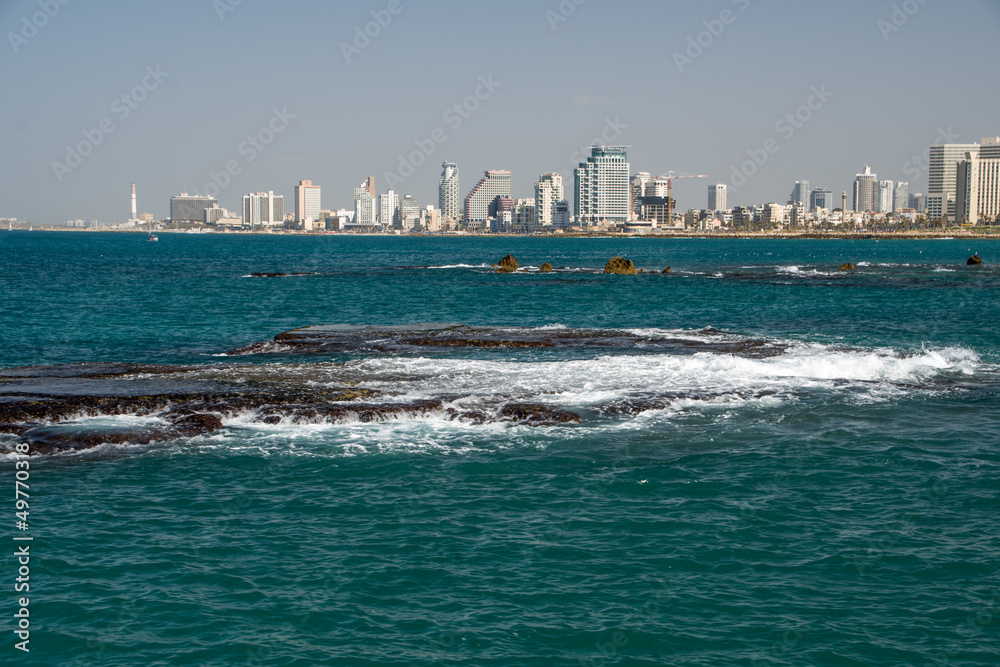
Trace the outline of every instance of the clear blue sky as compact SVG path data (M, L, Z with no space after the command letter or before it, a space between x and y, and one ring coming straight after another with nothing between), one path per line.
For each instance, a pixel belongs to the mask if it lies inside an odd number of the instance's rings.
M511 169L515 196L530 197L532 184L543 171L571 172L580 154L611 123L620 126L614 142L630 145L632 171L708 173L709 181L681 181L676 192L680 209L705 207L707 182L733 183L733 168L774 138L777 149L743 187L730 194L730 205L786 200L796 179L841 192L868 163L882 179L911 180L911 192L925 188L926 172L910 161L935 141L940 127L965 142L999 134L1000 3L995 0L908 0L915 13L894 17L890 0L783 1L564 0L576 11L558 23L560 0L398 0L401 10L363 50L346 58L341 48L390 1L334 2L323 0L179 0L160 2L70 0L35 33L23 24L40 10L38 0L0 1L0 70L6 90L1 108L0 214L49 225L80 217L116 223L127 218L129 183L137 182L140 209L166 218L171 194L199 191L232 160L240 172L220 194L221 205L237 209L243 192L273 189L291 200L296 181L307 178L323 186L323 207L352 207L352 188L372 174L381 192L387 189L385 174L439 127L447 138L398 190L435 205L441 161L459 162L466 193L485 169ZM52 162L67 162L66 147L96 137L102 121L115 127L77 166L56 175ZM481 76L501 84L457 127L446 111L476 92ZM295 116L251 162L246 138L268 127L276 108ZM808 101L812 86L833 93L798 127L776 124ZM702 34L703 50L679 69L675 57L706 29L705 20L721 35ZM115 100L146 84L130 104ZM168 74L161 81L148 75L148 68ZM712 23L727 9L729 23Z

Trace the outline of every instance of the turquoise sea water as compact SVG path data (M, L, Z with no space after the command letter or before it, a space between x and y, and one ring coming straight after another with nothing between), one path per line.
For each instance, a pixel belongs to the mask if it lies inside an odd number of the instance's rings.
M32 461L31 655L16 652L12 632L1 650L6 664L73 665L930 665L1000 665L1000 274L1000 241L859 241L323 238L162 235L158 244L141 235L0 232L0 368L98 361L216 366L317 384L349 372L358 384L410 399L437 395L472 408L509 400L543 403L581 415L581 424L537 427L455 420L433 414L375 422L267 424L246 416L228 419L222 432L149 446L118 445ZM633 331L647 338L760 340L778 351L766 356L646 348L384 350L378 345L335 353L224 355L293 328L325 324L403 325L428 322L557 331L584 329ZM488 266L510 252L529 268L551 261L557 272L496 275ZM631 278L598 274L612 255L627 256L651 272ZM6 559L7 610L16 611L15 560ZM250 278L252 272L310 273L292 278ZM102 424L142 419L126 415L84 418ZM964 266L973 251L984 257L985 267ZM855 274L835 270L848 260L860 266ZM3 477L14 486L12 456Z

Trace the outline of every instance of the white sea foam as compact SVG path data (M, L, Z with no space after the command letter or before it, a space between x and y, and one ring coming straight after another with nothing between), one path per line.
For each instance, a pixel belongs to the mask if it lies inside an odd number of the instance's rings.
M429 269L441 270L450 269L468 269L487 268L491 268L491 265L484 263L478 265L464 264L445 265L437 266L432 266L426 267Z

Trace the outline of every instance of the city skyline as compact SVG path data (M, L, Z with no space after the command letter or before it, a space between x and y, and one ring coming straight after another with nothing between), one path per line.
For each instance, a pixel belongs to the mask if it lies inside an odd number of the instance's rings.
M279 6L185 0L158 8L110 1L97 8L70 2L35 27L39 3L18 0L0 6L0 23L8 40L0 68L12 88L29 92L0 111L10 158L0 169L0 214L51 225L82 216L114 223L125 219L120 200L122 184L138 183L140 209L166 219L169 197L219 187L219 206L237 210L242 194L272 190L293 202L295 184L306 177L323 187L325 208L350 208L352 187L364 176L374 174L379 192L410 193L422 202L436 202L441 162L452 161L468 176L499 168L511 170L514 195L530 197L538 173L560 173L569 192L574 171L594 143L629 146L632 167L657 175L672 170L708 174L712 183L727 184L729 206L785 199L790 184L805 178L838 193L852 188L852 176L867 162L885 180L910 182L910 193L927 190L926 147L937 142L964 143L997 133L991 115L1000 95L988 82L1000 9L986 1L917 4L913 14L896 14L893 3L848 2L799 8L795 13L747 0L669 7L648 0L614 4L513 1L501 17L477 4L446 1L427 8L400 0L347 7L307 3L310 20ZM502 50L500 58L465 58L486 48L469 27L487 22L522 46ZM578 55L593 35L627 45L626 58ZM675 193L682 209L705 206L705 184L681 181ZM910 87L881 76L878 64L905 66L914 74ZM269 38L295 30L297 49L260 48ZM178 50L169 36L180 30L200 47L197 54ZM540 64L559 63L554 76L536 77ZM961 38L963 49L929 47ZM106 45L100 53L86 46L96 41ZM919 81L935 81L933 95Z

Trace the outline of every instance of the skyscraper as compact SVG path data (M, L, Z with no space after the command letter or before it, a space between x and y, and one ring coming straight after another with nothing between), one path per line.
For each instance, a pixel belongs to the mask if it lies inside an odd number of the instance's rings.
M863 173L857 175L854 185L854 212L870 212L877 211L879 202L879 187L877 175L872 173L871 168L866 165Z
M192 196L182 192L180 195L172 197L170 201L171 222L202 222L204 219L204 211L218 205L218 201L214 198L199 196Z
M254 228L258 226L278 225L284 223L284 197L280 195L274 195L273 190L266 193L262 192L247 194L243 195L243 214L242 218L244 227Z
M562 177L559 173L549 173L541 175L535 187L535 220L540 227L550 227L554 224L557 204L564 200L564 189Z
M592 155L575 170L575 194L577 219L580 224L591 224L603 221L608 222L624 223L629 221L630 213L630 196L629 183L630 167L627 156L627 147L619 146L593 146Z
M631 208L633 215L633 219L639 219L641 216L641 207L646 194L646 190L652 179L650 172L640 172L631 178Z
M832 191L821 188L812 191L810 198L810 210L824 209L828 210L832 210L834 205Z
M483 225L496 215L496 201L498 197L511 198L511 171L491 170L485 172L484 178L476 185L466 198L465 203L465 224L481 229Z
M398 195L392 189L387 192L379 196L379 220L382 226L387 227L397 227L399 220L398 216L400 205L400 200Z
M930 219L937 219L946 214L953 220L955 213L955 203L958 162L965 160L967 153L972 152L979 154L980 144L947 144L931 145L930 152L928 174L928 209L927 214Z
M295 219L297 223L302 224L308 228L311 228L311 223L318 221L321 209L321 186L313 185L310 180L302 180L295 188L295 195L296 199L295 208Z
M457 164L445 162L442 166L443 170L439 183L439 207L442 218L458 221L460 217L460 182L459 177L460 173Z
M909 207L909 183L907 182L901 181L896 184L894 196L894 206L893 211L896 212L902 209Z
M715 212L727 210L727 184L715 184L708 186L708 210Z
M793 187L793 190L790 199L793 202L800 204L804 206L809 204L810 190L810 181L797 181Z
M400 201L399 212L400 224L403 231L410 231L419 225L421 214L420 200L408 194Z
M370 177L354 190L355 208L355 217L353 222L354 226L367 227L374 227L377 223L377 215L375 194L374 187L374 178Z
M879 183L878 212L885 213L891 213L894 209L894 195L895 183L890 180L886 180Z
M956 221L960 223L977 224L984 222L997 222L1000 218L1000 137L984 139L980 152L969 151L966 156L957 166Z

